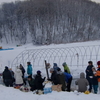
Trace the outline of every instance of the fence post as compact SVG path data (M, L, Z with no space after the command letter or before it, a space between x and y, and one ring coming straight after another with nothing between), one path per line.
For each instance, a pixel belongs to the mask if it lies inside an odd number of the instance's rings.
M47 79L49 79L49 75L48 70L47 61L45 59L45 67L47 75Z

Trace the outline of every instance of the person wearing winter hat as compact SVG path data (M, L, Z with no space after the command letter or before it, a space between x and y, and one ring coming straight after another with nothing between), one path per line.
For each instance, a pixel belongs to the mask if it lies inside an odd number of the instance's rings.
M85 71L86 73L86 79L88 80L89 84L89 93L90 91L91 93L92 87L93 81L92 83L93 79L93 72L92 68L94 67L93 64L93 62L92 61L88 61L88 65Z
M34 83L35 89L39 90L43 90L44 87L43 82L44 82L46 77L42 78L41 73L41 72L42 71L38 70L34 80Z
M66 90L66 86L65 77L64 73L62 72L60 68L58 68L57 71L57 76L59 80L59 82L62 86L62 91L65 91Z
M53 68L56 72L58 68L59 68L57 64L58 63L53 63Z
M95 76L97 76L98 80L98 84L99 92L100 94L100 61L97 62L98 68L96 72Z
M33 71L32 67L31 62L27 62L27 74L30 76L32 76L32 69Z
M100 67L100 61L97 62L98 67Z
M51 74L54 70L54 68L51 68L50 71Z
M32 76L28 76L28 81L30 88L31 91L34 91L35 90L34 79L33 80Z
M2 76L3 74L3 80L4 84L8 87L9 86L13 86L12 77L11 73L8 68L9 67L5 66L5 71L4 69Z
M67 64L66 63L65 61L62 65L64 68L64 72L66 72L70 74L70 70Z
M41 72L39 69L37 72L38 75L42 73Z
M52 82L53 85L55 85L59 84L59 80L57 76L57 72L52 68L50 69L51 77L50 79L47 79Z

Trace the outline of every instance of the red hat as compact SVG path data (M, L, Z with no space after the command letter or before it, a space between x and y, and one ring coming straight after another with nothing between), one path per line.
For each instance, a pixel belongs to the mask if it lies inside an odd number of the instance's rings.
M97 65L100 65L100 61L99 62L98 60Z

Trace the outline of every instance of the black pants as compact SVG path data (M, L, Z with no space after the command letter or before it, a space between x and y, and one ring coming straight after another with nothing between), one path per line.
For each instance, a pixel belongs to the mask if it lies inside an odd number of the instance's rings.
M71 88L70 90L72 80L72 76L69 80L68 78L67 87L67 91L70 92Z
M13 82L12 79L6 79L5 78L4 83L8 88L8 86L12 87L13 86Z
M93 84L92 80L94 79L91 78L87 78L87 79L89 83L89 89L90 93L92 89L92 84Z

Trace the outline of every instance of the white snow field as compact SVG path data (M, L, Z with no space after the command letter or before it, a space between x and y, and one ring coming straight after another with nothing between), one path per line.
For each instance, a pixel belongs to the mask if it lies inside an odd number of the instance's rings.
M5 87L4 85L0 84L0 100L32 100L30 99L39 100L48 100L46 99L51 100L98 100L100 98L100 94L99 93L97 94L92 94L94 93L87 94L81 93L77 94L76 90L75 92L58 92L54 91L51 93L40 95L34 94L31 92L21 92L20 90L12 88L13 87ZM5 66L11 67L12 62L18 54L25 50L34 49L38 49L51 48L55 48L55 49L57 48L72 47L85 46L100 45L100 41L92 41L88 42L84 42L76 43L62 44L56 45L54 44L42 46L34 46L31 44L24 45L19 47L16 47L16 45L9 45L9 46L4 44L0 44L3 48L15 48L12 50L8 50L0 51L0 72L2 72L3 71ZM79 66L81 67L71 67L71 72L73 72L73 68L76 74L77 73L78 76L83 70L84 72L87 66L83 67ZM44 67L42 67L38 69L38 67L34 68L33 67L34 72L33 72L35 75L35 71L40 70L41 70L43 75L45 76L45 69L42 68ZM74 75L73 73L73 77L75 77L75 74ZM75 84L74 86L76 87ZM95 61L94 63L96 63ZM0 80L1 82L1 78Z

